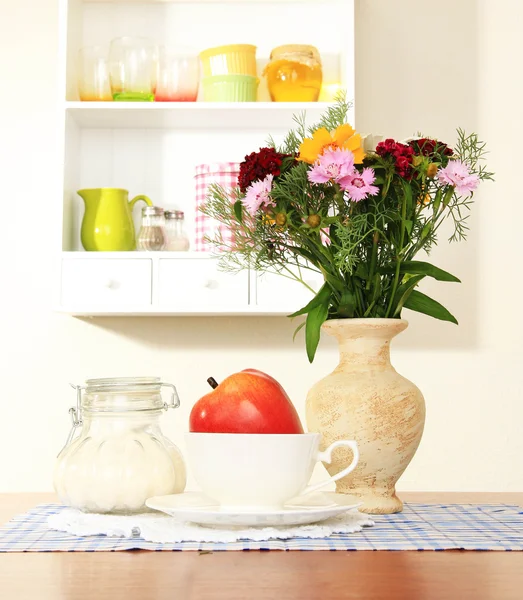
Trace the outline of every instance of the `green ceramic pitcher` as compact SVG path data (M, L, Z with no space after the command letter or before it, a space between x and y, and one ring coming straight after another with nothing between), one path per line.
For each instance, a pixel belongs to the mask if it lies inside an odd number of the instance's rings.
M132 210L136 202L140 200L144 201L147 205L152 206L152 202L147 196L139 195L128 201L128 190L115 188L78 189L77 194L84 200L85 210L81 228L81 242L86 251L131 251L136 249L135 230L132 215Z

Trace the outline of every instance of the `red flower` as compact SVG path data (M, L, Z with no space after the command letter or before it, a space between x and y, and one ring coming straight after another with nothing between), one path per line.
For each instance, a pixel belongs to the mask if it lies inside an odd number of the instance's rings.
M286 155L279 153L272 148L260 148L259 152L254 152L246 156L240 167L240 171L238 179L238 184L242 193L245 193L247 189L253 182L264 179L268 175L278 176L281 172L281 167L283 159Z
M421 138L416 140L412 140L408 145L414 150L416 154L420 154L427 157L441 156L442 157L449 157L453 155L453 150L444 143L434 139L425 138Z
M390 138L378 143L376 147L376 153L382 157L388 154L392 154L396 148L396 141Z
M385 158L388 157L392 158L397 174L409 180L412 176L412 166L414 151L412 147L398 142L392 139L387 139L376 146L376 153L380 156Z
M398 156L396 160L395 167L396 165L396 170L401 177L407 177L411 175L411 161L405 156Z

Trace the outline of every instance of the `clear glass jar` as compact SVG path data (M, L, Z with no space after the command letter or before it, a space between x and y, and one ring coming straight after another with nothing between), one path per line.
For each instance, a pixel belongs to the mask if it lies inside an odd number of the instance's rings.
M138 250L153 251L160 251L164 249L166 243L165 226L164 209L156 206L147 206L142 209L142 224L137 239L136 245Z
M175 387L171 384L162 383L159 378L88 379L85 387L77 385L77 407L70 409L73 422L73 427L65 446L58 456L54 476L54 488L63 503L86 512L128 514L146 511L145 501L150 497L183 492L186 484L186 471L182 455L176 446L162 434L159 424L159 417L166 409L179 407L179 399ZM169 405L162 400L161 387L171 387L171 397ZM81 426L80 434L74 439L75 430Z
M197 99L200 77L200 62L198 56L181 53L172 48L160 47L158 71L159 75L155 95L155 101L195 102Z
M264 71L267 81L271 99L278 102L314 102L318 100L322 83L322 66L319 52L314 46L306 45L285 45L272 49L270 60Z
M165 250L172 251L188 251L190 246L189 239L184 228L184 212L175 210L177 211L165 211L165 221L166 243Z

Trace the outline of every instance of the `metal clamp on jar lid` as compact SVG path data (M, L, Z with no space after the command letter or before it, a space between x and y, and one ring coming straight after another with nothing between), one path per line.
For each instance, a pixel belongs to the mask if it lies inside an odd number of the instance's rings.
M83 425L83 413L121 413L168 410L170 408L179 408L180 400L176 388L173 384L163 382L157 377L138 377L136 378L106 378L86 380L86 386L70 384L77 392L77 406L69 409L72 422L72 428L65 444L66 448L73 439L76 428ZM161 387L167 387L171 389L169 403L164 402L161 393Z

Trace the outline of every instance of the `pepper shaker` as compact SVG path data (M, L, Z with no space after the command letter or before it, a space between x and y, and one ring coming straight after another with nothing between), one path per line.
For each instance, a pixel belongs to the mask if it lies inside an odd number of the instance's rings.
M148 251L160 251L164 249L166 244L164 209L156 206L147 206L142 209L142 224L137 239L137 249Z

